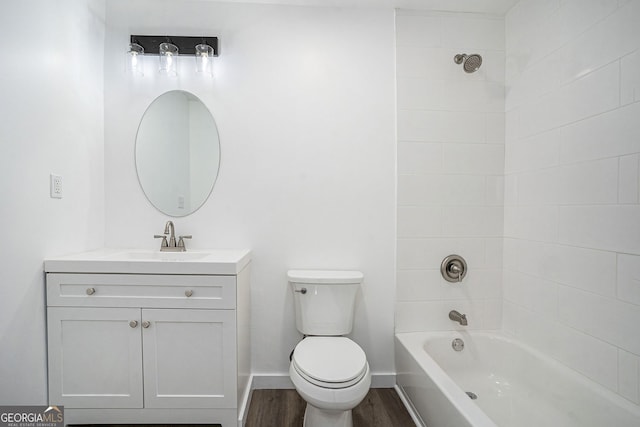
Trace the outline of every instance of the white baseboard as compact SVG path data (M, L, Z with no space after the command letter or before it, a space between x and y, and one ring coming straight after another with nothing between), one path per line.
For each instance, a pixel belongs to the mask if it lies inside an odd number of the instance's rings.
M246 387L240 403L240 407L238 413L239 417L238 418L238 427L244 427L246 422L251 400L253 389L253 375L250 375L249 378L247 387Z
M253 374L253 384L252 386L254 390L267 389L293 389L295 388L288 374Z
M288 374L254 374L252 377L252 389L293 389L295 388ZM374 373L372 376L371 388L393 388L396 384L396 377L395 373Z

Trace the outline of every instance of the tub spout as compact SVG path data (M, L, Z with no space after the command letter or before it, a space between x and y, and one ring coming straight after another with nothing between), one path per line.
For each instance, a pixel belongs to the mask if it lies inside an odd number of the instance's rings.
M462 314L455 310L451 310L449 313L449 318L454 321L458 322L459 324L463 326L467 326L468 324L466 314Z

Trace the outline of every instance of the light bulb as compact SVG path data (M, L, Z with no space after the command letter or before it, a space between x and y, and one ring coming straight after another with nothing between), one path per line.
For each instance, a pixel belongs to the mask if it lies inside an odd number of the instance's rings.
M173 76L177 75L177 65L178 47L173 44L169 43L161 43L159 47L159 72L166 75Z
M142 76L144 75L143 68L143 62L144 48L138 44L132 42L129 46L129 50L126 52L125 69L127 72L133 75Z
M213 48L208 45L203 43L195 46L195 50L196 72L206 74L213 75L213 66L212 61L214 53Z

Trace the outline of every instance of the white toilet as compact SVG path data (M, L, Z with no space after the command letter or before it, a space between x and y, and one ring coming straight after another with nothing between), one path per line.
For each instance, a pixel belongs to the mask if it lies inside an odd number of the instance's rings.
M362 401L370 388L371 375L364 351L353 341L343 336L351 332L353 323L355 296L364 275L358 271L328 271L292 270L287 274L293 290L296 320L296 328L306 336L294 349L289 370L290 377L297 391L307 403L304 420L304 427L352 427L352 409Z

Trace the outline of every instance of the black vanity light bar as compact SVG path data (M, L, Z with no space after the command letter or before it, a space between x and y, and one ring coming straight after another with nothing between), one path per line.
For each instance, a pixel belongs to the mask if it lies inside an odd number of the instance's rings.
M179 51L179 55L195 55L195 46L199 44L207 44L213 48L214 56L218 56L218 37L190 36L160 36L138 35L130 35L130 43L135 43L143 47L145 54L159 54L159 45L162 43L171 43L178 47Z

